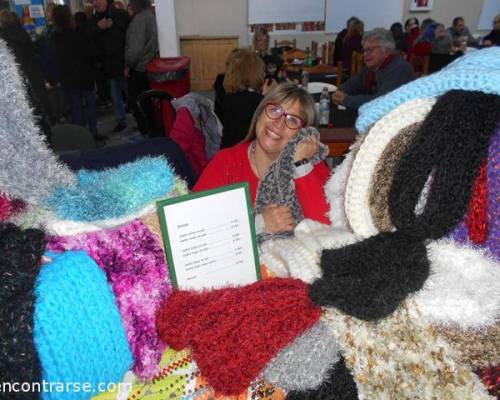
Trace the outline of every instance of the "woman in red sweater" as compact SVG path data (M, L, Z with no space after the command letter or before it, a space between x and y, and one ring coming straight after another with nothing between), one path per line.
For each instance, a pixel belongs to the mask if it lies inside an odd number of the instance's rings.
M281 152L292 138L303 128L314 124L316 120L316 111L314 101L306 91L292 83L285 83L278 86L266 95L257 108L250 125L249 133L242 143L218 152L206 167L193 190L198 191L241 182L248 182L253 204L255 201L258 185L273 162L280 156ZM313 164L310 160L319 152L319 142L311 138L302 141L297 145L294 158L295 162L295 190L305 218L310 218L326 224L330 223L327 214L329 208L324 193L323 188L330 174L329 168L324 161ZM262 214L256 216L256 225L258 232L273 233L293 230L296 225L289 207L278 205L272 205L264 208Z

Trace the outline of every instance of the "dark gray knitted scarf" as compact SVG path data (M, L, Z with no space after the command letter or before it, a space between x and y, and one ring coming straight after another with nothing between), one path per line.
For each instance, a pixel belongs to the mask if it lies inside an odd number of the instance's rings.
M294 158L297 145L304 139L313 136L319 140L319 131L313 127L308 127L302 129L285 147L277 160L275 160L265 175L260 181L254 206L254 210L256 214L262 213L263 208L270 205L283 205L288 207L292 212L295 223L299 223L304 218L301 206L296 195L294 179ZM258 239L259 243L270 239L285 238L293 235L293 231L281 232L272 234L264 233L258 235ZM328 152L328 148L324 144L320 144L320 148L317 154L310 160L313 165L322 160L326 159Z

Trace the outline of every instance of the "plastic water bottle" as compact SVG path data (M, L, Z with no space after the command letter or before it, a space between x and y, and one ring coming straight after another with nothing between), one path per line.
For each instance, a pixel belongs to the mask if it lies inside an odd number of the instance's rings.
M319 125L321 125L325 126L329 124L330 108L330 96L327 87L324 87L321 94L319 108Z

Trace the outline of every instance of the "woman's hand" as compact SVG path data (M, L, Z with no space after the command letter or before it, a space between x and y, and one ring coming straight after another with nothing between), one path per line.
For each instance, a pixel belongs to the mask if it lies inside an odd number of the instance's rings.
M304 139L297 145L294 158L294 161L300 161L305 159L310 160L319 150L319 142L316 138L311 136L311 137Z
M291 211L288 207L280 205L271 205L263 208L262 215L264 220L265 228L265 233L274 233L288 231L292 231L295 226L295 222Z

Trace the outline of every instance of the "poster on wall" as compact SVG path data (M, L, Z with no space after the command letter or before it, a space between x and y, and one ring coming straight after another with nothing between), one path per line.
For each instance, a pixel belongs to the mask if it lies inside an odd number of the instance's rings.
M433 0L410 0L410 9L408 9L412 12L426 11L430 11L432 10L432 6Z
M46 24L44 9L44 5L43 0L15 0L16 7L15 8L18 15L25 30L34 38L39 31L41 31Z

